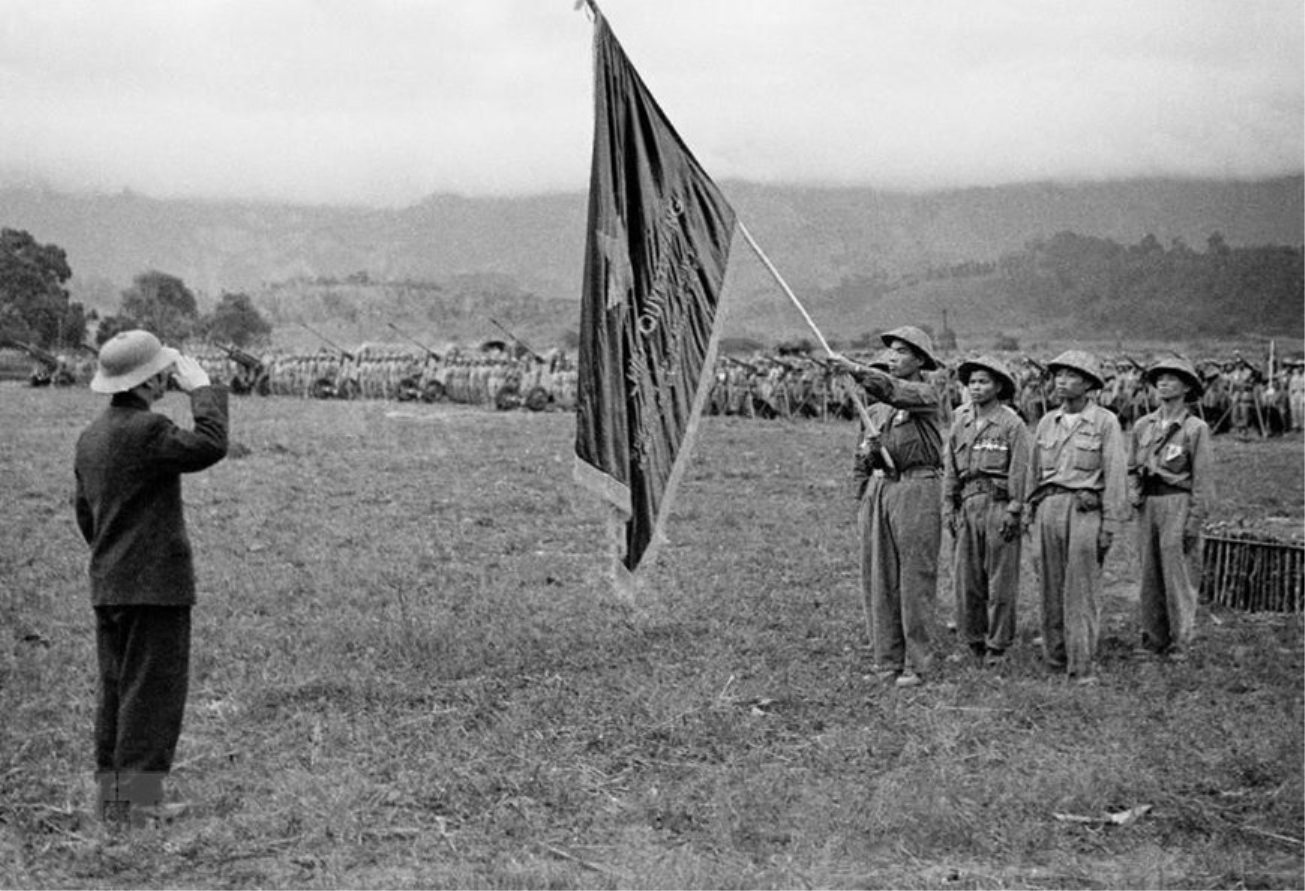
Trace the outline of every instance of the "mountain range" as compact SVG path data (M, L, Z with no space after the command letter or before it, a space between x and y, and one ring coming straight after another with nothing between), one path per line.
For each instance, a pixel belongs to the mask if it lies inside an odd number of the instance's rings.
M467 282L487 280L514 301L514 320L535 332L545 323L517 304L536 298L543 316L570 313L580 294L587 200L583 192L503 198L473 198L441 194L400 209L158 200L136 194L84 195L29 188L0 188L0 226L28 231L38 242L63 247L73 272L72 297L102 312L115 312L120 291L138 274L153 269L179 277L206 303L227 292L280 295L281 311L294 314L286 283L358 282L419 284L463 282L458 305L477 311L465 296ZM1167 245L1179 239L1199 251L1216 231L1230 246L1301 245L1305 240L1305 178L1299 175L1252 181L1145 179L1074 184L1039 183L921 193L888 192L867 188L815 188L726 181L719 184L751 234L796 294L815 296L846 291L848 281L912 279L934 268L994 261L1034 240L1067 231L1133 244L1150 233ZM730 310L737 330L760 335L774 332L773 322L802 334L782 293L762 263L748 256L731 266L732 286L744 295ZM496 311L493 302L479 308L482 315ZM738 242L736 257L752 253Z

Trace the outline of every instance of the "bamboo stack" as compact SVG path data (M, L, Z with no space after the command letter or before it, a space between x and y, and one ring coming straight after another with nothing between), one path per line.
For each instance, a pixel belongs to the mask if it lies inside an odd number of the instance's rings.
M1305 542L1275 538L1262 532L1233 529L1206 530L1203 536L1201 597L1208 602L1252 612L1305 612Z

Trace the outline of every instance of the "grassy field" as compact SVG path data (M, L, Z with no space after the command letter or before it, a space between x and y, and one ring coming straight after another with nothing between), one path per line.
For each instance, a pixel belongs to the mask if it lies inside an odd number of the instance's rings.
M1039 620L1028 572L1021 591L1020 644L1001 673L952 660L923 688L901 692L871 683L858 586L850 468L851 426L706 418L668 530L671 540L634 605L615 601L608 584L602 512L571 482L573 417L499 413L450 406L234 399L232 457L184 486L199 578L191 693L173 786L197 811L172 826L116 836L103 833L91 810L90 737L94 696L93 637L81 542L69 506L73 441L103 403L87 391L39 391L0 385L0 715L0 885L8 887L551 887L1301 888L1303 884L1302 617L1200 611L1201 642L1183 667L1136 662L1136 561L1127 536L1109 557L1099 687L1085 690L1044 675L1033 642ZM1302 443L1299 439L1217 443L1223 518L1303 517ZM1127 826L1110 823L1109 814L1150 806ZM172 395L163 408L188 423L185 399Z

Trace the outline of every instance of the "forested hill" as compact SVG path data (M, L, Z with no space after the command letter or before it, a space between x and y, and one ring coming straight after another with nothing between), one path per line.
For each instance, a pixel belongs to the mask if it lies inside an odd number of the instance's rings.
M134 276L151 268L179 277L198 293L215 296L225 291L256 291L265 284L293 279L342 278L361 272L376 280L443 281L459 275L493 274L510 277L524 290L546 298L575 300L579 293L587 205L583 192L495 200L437 196L399 210L155 200L127 193L113 196L77 196L30 189L0 189L0 226L29 232L39 242L64 247L74 275L74 297L95 305L129 285ZM813 189L726 182L722 187L759 243L795 289L807 294L859 276L902 276L968 261L987 262L1064 230L1132 245L1150 233L1167 247L1175 238L1200 247L1216 231L1232 246L1302 244L1305 213L1302 176L1248 182L1141 180L1074 185L1031 184L919 194L892 193L860 188ZM764 269L744 268L744 290L766 286Z

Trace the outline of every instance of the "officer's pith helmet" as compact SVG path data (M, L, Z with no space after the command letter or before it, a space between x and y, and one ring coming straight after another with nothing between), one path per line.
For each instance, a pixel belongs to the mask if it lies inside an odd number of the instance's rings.
M129 391L175 363L180 354L174 349L163 346L156 336L146 330L136 329L118 333L104 343L99 352L98 367L89 387L96 392L110 394Z

